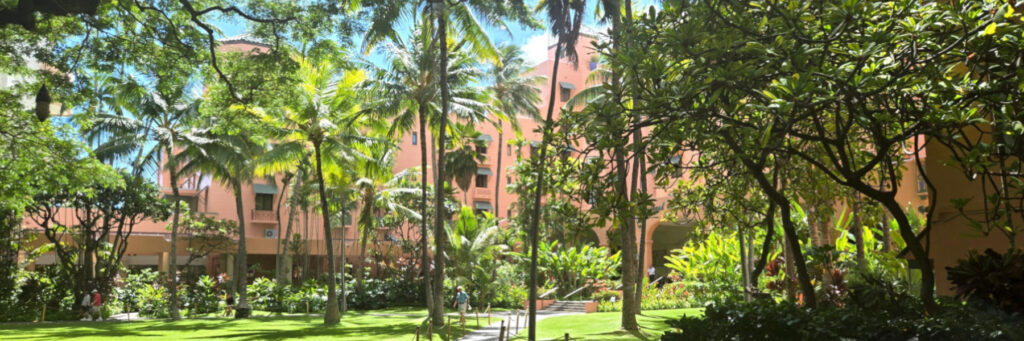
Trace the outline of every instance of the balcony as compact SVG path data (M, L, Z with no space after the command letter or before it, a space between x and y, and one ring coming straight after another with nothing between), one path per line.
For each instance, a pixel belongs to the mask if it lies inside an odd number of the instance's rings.
M253 209L251 212L251 218L254 223L277 223L275 211L271 210L259 210Z
M489 188L483 187L474 187L472 190L472 195L474 200L478 200L489 201L492 199L494 190Z

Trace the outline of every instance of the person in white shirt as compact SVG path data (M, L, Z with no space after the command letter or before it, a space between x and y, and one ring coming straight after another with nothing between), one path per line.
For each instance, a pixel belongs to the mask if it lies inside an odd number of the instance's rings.
M651 266L648 270L649 283L653 283L655 279L655 267Z

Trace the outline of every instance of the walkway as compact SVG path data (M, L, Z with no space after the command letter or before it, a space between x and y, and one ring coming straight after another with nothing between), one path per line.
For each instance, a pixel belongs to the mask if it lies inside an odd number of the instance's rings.
M458 339L460 341L492 341L497 340L502 322L501 320L490 325L476 330ZM551 317L584 314L580 312L575 312L553 311L541 310L537 312L536 320L539 321ZM519 323L519 332L526 333L526 322L524 316L520 316ZM515 317L513 316L511 321L513 328L509 334L513 336L517 335L515 327Z

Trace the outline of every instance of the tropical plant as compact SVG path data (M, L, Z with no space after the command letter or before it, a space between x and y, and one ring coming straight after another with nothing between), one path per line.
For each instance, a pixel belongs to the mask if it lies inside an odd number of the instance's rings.
M473 208L464 205L460 210L454 222L446 227L447 231L449 249L446 253L450 269L450 278L459 283L465 283L466 290L475 293L476 299L479 305L488 304L496 287L494 281L497 269L501 264L500 258L505 250L505 245L498 244L496 238L501 230L492 214L486 213L482 216L475 213Z
M571 293L580 297L587 297L598 288L598 284L609 279L619 276L620 252L612 254L608 248L586 245L579 248L575 246L567 247L556 242L540 243L539 269L543 277L553 279L555 283L547 283L547 285L558 286L557 295L562 298ZM519 258L525 258L522 254L518 254ZM574 293L577 289L582 289L581 291Z
M687 289L698 304L716 301L740 293L741 289L740 257L737 234L733 232L713 231L705 237L692 239L681 249L673 250L671 255L665 257L665 266L679 276Z
M957 260L957 266L947 267L949 281L954 285L957 297L972 302L989 304L1000 307L1008 312L1024 312L1024 254L1019 249L1011 250L1004 254L1000 254L992 249L986 249L982 254L972 249L966 259Z

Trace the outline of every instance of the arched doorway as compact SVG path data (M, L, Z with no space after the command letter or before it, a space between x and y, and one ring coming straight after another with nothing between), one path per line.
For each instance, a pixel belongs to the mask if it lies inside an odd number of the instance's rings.
M672 250L680 248L685 245L694 230L695 224L691 223L666 222L662 222L654 227L650 238L651 250L651 263L655 268L655 277L660 277L669 273L669 269L665 267L666 262L664 257L671 254Z

